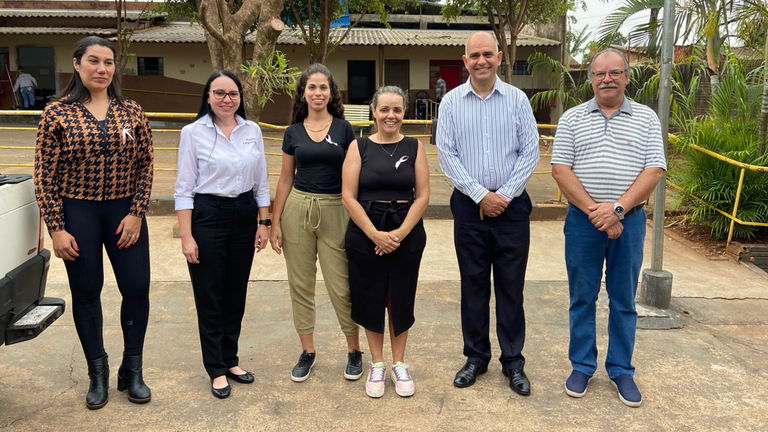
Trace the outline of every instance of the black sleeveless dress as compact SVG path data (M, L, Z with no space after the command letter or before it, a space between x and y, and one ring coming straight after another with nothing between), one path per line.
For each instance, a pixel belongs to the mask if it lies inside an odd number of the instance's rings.
M396 336L408 330L414 323L414 305L420 265L427 237L421 219L394 252L380 256L375 254L375 243L350 219L345 239L349 265L349 280L353 321L371 331L384 334L385 309L388 293L392 325ZM414 200L415 174L414 168L418 152L418 139L405 137L398 143L380 145L366 138L357 139L361 160L361 171L358 192L358 200L374 225L381 231L392 231L400 226Z

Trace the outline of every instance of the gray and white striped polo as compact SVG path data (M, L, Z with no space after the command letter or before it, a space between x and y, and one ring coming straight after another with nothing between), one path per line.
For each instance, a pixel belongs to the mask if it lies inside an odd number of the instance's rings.
M554 141L552 153L551 163L571 166L572 170L582 184L589 195L597 202L614 202L626 192L641 172L647 168L656 167L666 169L666 163L659 119L654 111L648 107L625 98L620 108L610 117L606 117L593 99L568 110L560 119Z

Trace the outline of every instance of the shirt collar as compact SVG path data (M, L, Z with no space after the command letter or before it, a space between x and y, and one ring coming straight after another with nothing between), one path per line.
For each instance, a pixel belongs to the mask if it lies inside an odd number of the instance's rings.
M633 114L631 104L629 99L625 96L623 100L621 105L617 111L627 114L631 116ZM591 113L592 112L598 111L602 113L597 103L595 98L592 98L588 103L587 107L587 111Z
M501 85L501 80L497 75L495 80L494 85L491 91L486 99L491 96L494 92L498 91L502 95L506 95L503 85ZM471 84L471 76L466 82L463 91L462 96L467 96L470 92L480 97L474 89Z
M211 128L214 128L214 124L213 119L210 115L207 114L202 117L195 122L199 123ZM235 114L235 119L237 123L237 124L236 128L245 124L245 120L240 117L239 115Z

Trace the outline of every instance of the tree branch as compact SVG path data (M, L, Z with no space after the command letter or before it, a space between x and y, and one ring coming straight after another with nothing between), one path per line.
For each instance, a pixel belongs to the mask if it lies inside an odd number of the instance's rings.
M213 27L213 25L208 20L214 17L218 18L218 15L213 14L209 7L209 2L214 1L215 0L201 0L200 4L199 9L198 17L205 30L216 40L223 45L226 45L226 40L222 34L219 30ZM219 21L217 18L217 23Z
M215 0L217 8L218 13L219 21L221 25L223 35L225 35L229 32L229 28L231 23L231 14L228 8L227 0Z
M348 36L352 28L356 27L363 19L366 15L366 13L361 13L358 19L353 22L346 30L338 40L334 42L330 49L328 50L328 54L334 51L339 44Z
M289 4L294 15L294 17L299 26L300 29L304 37L304 38L308 39L309 37L308 35L302 19L301 20L300 14L297 8L296 8L294 0L289 0Z

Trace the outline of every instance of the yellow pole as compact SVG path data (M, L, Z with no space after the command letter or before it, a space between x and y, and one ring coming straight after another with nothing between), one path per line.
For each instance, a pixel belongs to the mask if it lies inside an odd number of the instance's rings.
M742 188L745 172L745 168L741 168L740 177L737 189L737 193L735 199L732 217L731 218L728 237L727 241L726 246L730 245L732 238L733 230L739 204L740 199L740 195Z

